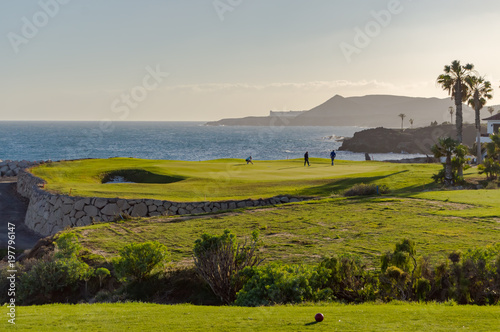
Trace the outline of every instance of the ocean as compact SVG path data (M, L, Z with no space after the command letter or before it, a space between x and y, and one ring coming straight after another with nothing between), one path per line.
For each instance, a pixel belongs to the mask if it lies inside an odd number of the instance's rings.
M0 122L0 160L62 160L88 158L130 157L150 159L185 160L194 161L227 158L237 158L244 159L251 155L254 160L273 160L302 158L306 150L311 158L329 158L329 152L333 149L337 150L342 144L339 138L352 137L355 132L365 129L358 127L261 127L239 126L235 127L223 126L218 127L204 126L204 122L114 122L110 123L90 122ZM391 160L418 157L422 155L388 153L390 154L370 154L374 160ZM345 151L337 151L337 159L346 160L365 160L364 154Z

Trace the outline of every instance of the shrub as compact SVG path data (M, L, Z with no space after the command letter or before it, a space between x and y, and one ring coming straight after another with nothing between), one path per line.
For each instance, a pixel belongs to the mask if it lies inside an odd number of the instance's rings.
M346 191L344 192L344 196L365 196L381 194L385 194L389 192L389 188L387 186L383 185L368 184L360 183L362 184L357 184L352 187Z
M169 254L165 246L156 241L150 241L142 243L132 243L124 247L120 252L120 256L112 262L118 276L125 280L134 280L141 281L148 277L152 273L154 269L159 267L166 261Z
M194 253L193 258L196 269L199 274L209 285L215 294L220 297L222 301L229 304L235 300L236 294L242 287L243 281L238 274L242 270L246 267L252 267L258 265L263 261L259 259L258 251L258 231L253 231L250 243L238 244L235 235L226 229L223 234L219 236L203 233L201 239L195 240Z
M295 303L299 303L304 301L319 300L317 289L314 283L316 271L312 267L308 267L300 265L280 265L275 263L259 268L246 268L241 272L248 280L244 285L242 290L238 292L235 304L243 306L256 306L280 304Z
M64 233L59 236L55 241L55 252L54 256L56 259L76 257L82 248L81 244L80 244L76 235L72 233Z
M325 258L320 262L316 268L318 275L321 279L320 287L323 289L329 289L335 299L347 302L361 302L367 300L374 300L376 284L372 275L371 275L359 256L349 255L342 255L338 257Z
M375 299L374 280L369 274L365 266L357 256L343 255L339 257L325 258L317 266L291 265L280 265L275 263L259 268L247 268L240 273L247 279L242 290L238 292L235 304L245 306L254 306L280 304L295 303L306 301L313 301L336 300L346 302L358 302Z

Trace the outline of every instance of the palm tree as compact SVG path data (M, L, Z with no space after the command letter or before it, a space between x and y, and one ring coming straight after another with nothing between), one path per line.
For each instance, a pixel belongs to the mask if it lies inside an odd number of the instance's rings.
M477 153L477 162L479 165L482 161L482 154L480 138L481 137L480 128L480 111L487 101L487 99L491 99L493 90L491 86L491 82L487 81L482 77L474 76L468 76L465 82L471 93L471 98L469 98L468 103L470 106L474 108L475 112L476 137Z
M401 119L402 121L401 126L402 131L403 129L403 121L406 116L406 115L402 113L398 115Z
M447 90L452 99L454 99L456 108L456 117L457 139L460 144L463 140L462 130L463 124L462 103L467 101L470 95L467 87L464 83L465 79L470 75L474 67L474 64L467 64L463 67L458 60L454 60L451 65L446 65L444 68L444 74L438 75L437 82L446 92Z
M453 177L452 156L457 148L458 142L449 137L445 138L438 138L438 144L432 146L431 150L436 158L446 157L446 160L444 164L444 182L446 186L453 185Z
M450 124L453 124L453 119L454 109L451 105L449 108L450 118Z
M413 119L409 119L409 122L411 126L412 129L413 127L414 120Z
M488 112L490 113L490 117L494 112L494 107L490 107L492 106L488 107Z

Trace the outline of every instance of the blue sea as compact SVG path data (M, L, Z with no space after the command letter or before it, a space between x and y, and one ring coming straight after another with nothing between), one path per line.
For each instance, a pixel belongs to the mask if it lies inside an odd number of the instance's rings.
M217 127L205 126L203 122L112 122L108 123L94 122L0 122L0 160L58 160L88 158L130 157L152 159L185 160L195 161L225 158L246 158L251 155L254 160L273 160L302 158L306 150L311 157L329 158L329 151L338 149L342 143L338 140L344 137L352 137L354 133L367 128L353 127L260 127L240 126L236 127L224 126ZM416 157L420 155L402 154L371 154L374 160L390 160ZM348 160L365 160L364 154L344 151L337 151L337 159Z

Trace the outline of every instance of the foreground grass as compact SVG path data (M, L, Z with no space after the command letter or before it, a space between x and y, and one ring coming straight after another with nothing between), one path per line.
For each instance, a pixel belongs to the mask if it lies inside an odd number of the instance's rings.
M340 305L330 304L310 306L279 306L254 308L242 307L219 307L184 305L161 305L137 303L125 304L61 305L60 304L17 308L16 326L9 326L9 330L22 331L152 331L296 331L454 331L462 330L479 331L497 331L500 325L500 306L447 306L443 304L380 304ZM314 315L319 312L323 313L326 319L320 323L314 323ZM5 330L7 322L1 322Z
M339 198L285 205L273 208L247 210L233 213L193 218L159 218L130 220L116 223L102 223L66 231L79 234L83 245L93 252L110 258L118 253L119 249L129 243L156 240L166 245L171 252L174 262L192 263L192 249L195 241L204 232L219 234L226 228L231 229L237 236L250 235L253 230L259 229L263 245L262 254L268 261L277 261L291 263L311 263L319 261L321 257L342 253L355 253L361 255L374 267L379 267L379 255L394 248L394 244L404 238L415 240L419 255L429 255L435 260L443 259L450 252L456 250L465 250L500 242L500 223L494 218L479 218L448 216L440 214L475 208L470 205L419 199L382 197L384 198Z
M279 195L329 196L361 182L387 186L396 193L421 191L426 188L435 188L430 177L442 166L433 164L401 164L374 162L337 161L334 167L330 166L330 161L325 159L311 159L311 167L303 167L303 160L255 161L254 165L247 165L242 160L230 159L196 162L182 161L148 160L123 158L69 161L47 164L32 169L33 173L47 181L46 190L78 196L89 196L162 199L178 201L195 201L258 198ZM102 180L106 174L114 171L138 169L153 173L145 182L164 176L167 183L137 183L103 184Z

